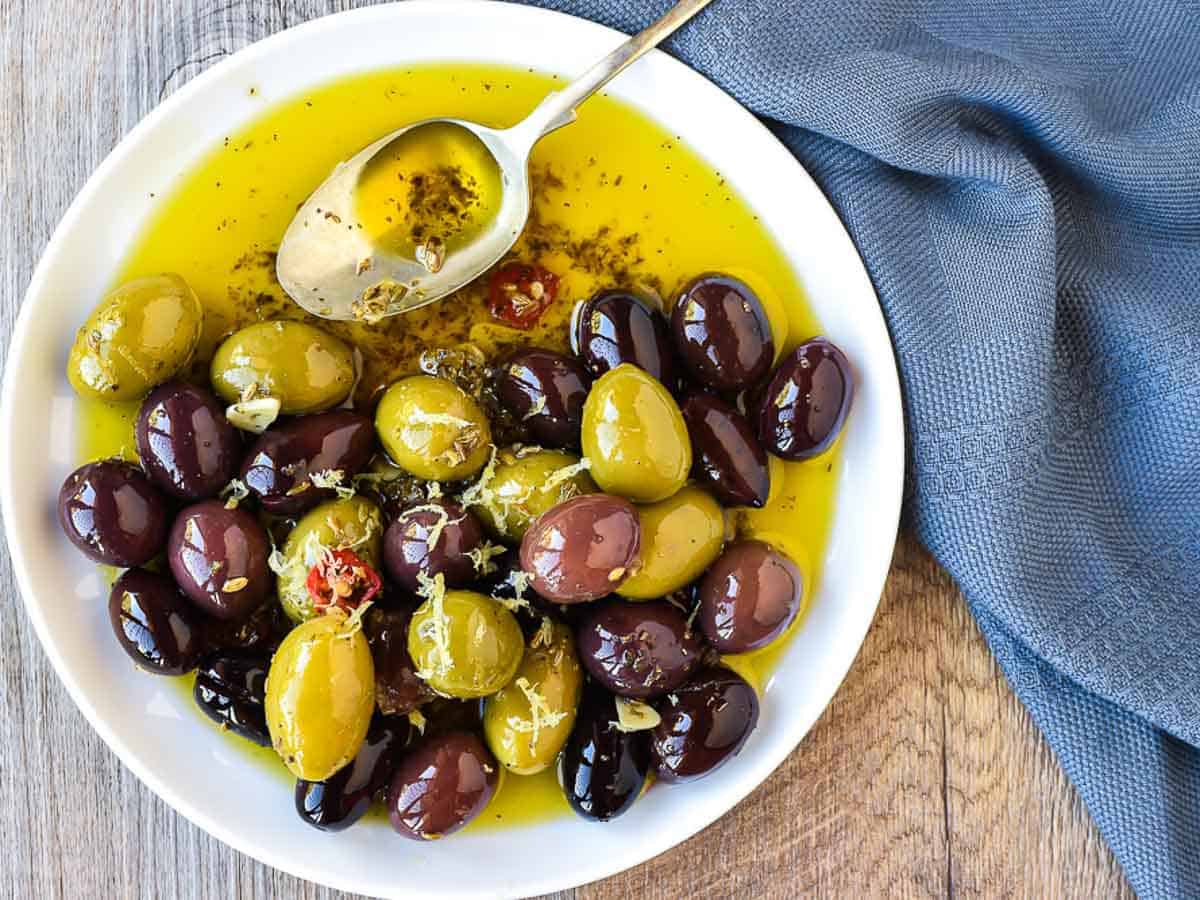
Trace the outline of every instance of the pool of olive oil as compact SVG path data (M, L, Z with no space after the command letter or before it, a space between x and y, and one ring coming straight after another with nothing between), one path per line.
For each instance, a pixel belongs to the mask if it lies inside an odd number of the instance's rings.
M530 161L534 203L529 225L514 249L514 256L546 266L561 277L557 301L530 332L513 331L488 318L485 284L477 282L429 307L373 325L313 321L288 299L274 278L274 252L296 208L338 163L387 132L428 117L461 117L501 128L522 119L556 83L532 71L454 64L378 71L351 77L264 107L256 122L228 136L176 184L146 186L164 197L118 271L113 283L162 272L178 272L197 290L206 310L204 336L196 358L198 375L224 335L250 322L278 317L312 321L350 340L363 352L364 374L354 399L366 407L390 380L417 371L421 350L471 342L491 354L522 343L565 350L566 324L573 303L604 287L629 287L669 304L682 284L700 272L720 270L742 278L756 291L769 314L780 354L821 330L789 265L771 236L722 176L671 134L623 103L601 95L583 105L577 122L545 138ZM806 604L818 581L832 514L840 454L833 452L805 463L773 463L773 493L767 509L735 513L739 533L767 538L793 556L806 576ZM413 237L410 195L399 193L399 173L428 167L431 160L408 148L396 148L398 153L367 182L358 203L377 233L401 246ZM536 821L568 812L553 770L534 776L507 776L497 796L472 829ZM137 406L80 401L80 458L93 459L119 454L136 459L131 427ZM488 216L497 194L468 146L455 149L454 165L470 170L475 197L461 222L468 231ZM787 642L787 636L761 651L728 660L760 689ZM258 748L231 736L247 755L286 776L286 770ZM177 679L189 692L191 679Z

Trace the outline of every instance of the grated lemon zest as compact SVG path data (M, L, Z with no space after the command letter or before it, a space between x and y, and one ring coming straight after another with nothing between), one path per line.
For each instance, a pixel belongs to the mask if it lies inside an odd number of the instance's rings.
M565 711L556 712L552 710L544 696L537 691L526 677L517 677L514 683L525 697L530 706L530 716L529 721L517 715L508 717L507 724L513 731L523 734L530 734L530 747L536 746L541 727L553 728L560 724L568 715Z
M478 547L464 554L471 560L477 576L486 576L496 572L497 566L492 562L493 558L506 552L504 547L485 540Z
M444 609L444 600L446 591L444 574L439 573L432 578L422 572L417 573L418 588L416 592L430 604L430 616L421 626L422 635L432 641L437 659L433 670L426 670L426 675L418 671L418 676L426 680L432 675L444 676L452 666L449 649L448 619Z
M236 509L241 501L249 497L250 493L248 486L240 479L234 478L221 490L218 497L225 500L225 509Z
M410 711L407 715L408 720L413 727L423 736L427 723L426 717L418 710L415 709Z

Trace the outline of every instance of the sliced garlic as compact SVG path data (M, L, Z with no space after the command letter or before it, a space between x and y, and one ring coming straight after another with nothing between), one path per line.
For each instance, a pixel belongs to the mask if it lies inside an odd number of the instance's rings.
M264 397L237 402L227 408L226 415L229 422L239 429L257 434L264 432L280 415L281 403L279 399L271 397Z
M627 733L652 729L661 722L661 716L649 705L641 701L619 697L615 698L618 721L612 723L619 731Z

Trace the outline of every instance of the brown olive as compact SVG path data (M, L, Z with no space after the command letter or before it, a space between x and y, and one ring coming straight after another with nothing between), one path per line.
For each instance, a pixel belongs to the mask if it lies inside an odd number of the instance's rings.
M234 428L226 419L224 407L209 390L185 382L172 381L155 388L146 398L139 411L135 431L138 454L151 480L167 494L182 500L199 500L214 496L230 481L236 471L242 445Z
M708 570L698 588L699 609L697 623L710 643L721 653L742 653L762 647L777 638L791 623L799 612L803 593L802 575L794 562L768 545L758 541L747 541L730 546Z
M241 509L228 509L220 501L208 500L185 508L176 518L169 535L167 557L172 574L184 594L203 611L220 619L239 619L247 616L263 602L271 588L273 580L267 563L270 552L269 541L263 528L253 516Z
M672 333L681 358L690 375L698 382L719 391L736 391L757 383L769 373L774 357L774 343L768 319L757 296L746 284L732 277L715 273L700 276L687 285L674 305L671 318Z
M500 767L477 735L459 731L428 737L412 748L398 764L388 794L388 812L393 829L402 836L416 840L434 840L458 831L483 811L496 791L499 781Z
M801 345L784 359L767 386L758 405L758 437L765 449L787 460L797 461L820 454L834 442L845 420L853 395L853 373L848 360L841 350L823 338L816 338Z
M447 587L466 587L477 579L477 568L470 554L477 553L483 541L482 527L475 515L458 504L444 500L431 500L401 512L385 532L383 554L387 573L398 585L415 594L420 587L420 576L431 577L442 573Z
M364 624L374 664L376 706L383 715L405 715L433 699L435 694L425 681L418 676L407 646L409 624L412 616L412 609L395 610L375 608L367 613Z
M583 408L590 380L585 368L577 359L547 350L529 349L517 352L499 367L496 388L501 402L526 425L537 442L545 446L572 449L578 447Z
M651 732L651 747L658 779L665 782L678 782L696 779L713 771L738 753L757 724L760 705L754 689L736 673L723 667L709 667L699 670L690 681L656 702L654 707L662 719Z
M117 566L138 566L150 561L163 547L167 537L168 517L166 502L138 467L130 463L115 459L85 464L70 474L64 482L59 494L57 510L62 530L77 549L95 562Z
M158 674L180 675L194 668L204 648L200 616L168 577L140 569L129 569L114 582L109 599L110 620L119 643L129 656L142 668Z
M769 498L770 484L768 458L747 420L732 407L711 394L696 392L687 397L681 408L693 449L693 476L726 505L762 508Z
M690 630L684 613L667 601L633 602L622 600L608 600L589 609L576 630L577 647L582 665L596 681L620 696L640 699L662 695L682 685L701 662L702 645L698 635Z
M521 546L521 567L530 574L532 587L545 598L560 603L573 603L595 599L609 594L624 581L637 558L640 546L640 523L636 509L626 500L612 496L596 494L576 497L551 509L538 518L525 534Z
M644 299L626 291L610 290L598 293L579 307L575 313L571 337L573 347L595 378L624 363L635 365L648 373L673 392L679 384L679 372L670 335L670 329L665 316Z

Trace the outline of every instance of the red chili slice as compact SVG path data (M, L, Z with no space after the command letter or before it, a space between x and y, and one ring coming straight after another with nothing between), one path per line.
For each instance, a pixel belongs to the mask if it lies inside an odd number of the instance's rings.
M372 600L382 589L382 580L378 573L357 554L349 550L335 550L328 553L310 570L306 583L308 592L312 598L317 612L324 612L334 605L350 610Z
M489 309L492 315L506 324L519 329L530 329L554 300L558 289L558 276L543 267L511 261L492 272L489 283Z

